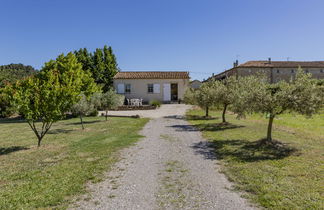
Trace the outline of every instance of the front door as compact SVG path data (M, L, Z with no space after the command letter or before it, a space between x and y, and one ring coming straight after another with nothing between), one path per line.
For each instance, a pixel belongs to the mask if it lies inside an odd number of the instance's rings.
M166 101L171 101L171 87L170 83L166 83L164 84L163 85L163 100Z
M172 84L171 85L171 100L173 101L177 101L178 99L178 84L176 83Z

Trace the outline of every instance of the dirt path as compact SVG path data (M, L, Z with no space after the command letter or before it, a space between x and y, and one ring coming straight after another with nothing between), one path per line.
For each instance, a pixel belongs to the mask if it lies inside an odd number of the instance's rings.
M218 172L219 168L216 158L213 154L212 149L208 147L208 143L202 138L200 132L196 130L191 126L179 115L164 115L164 117L154 118L146 125L142 131L144 138L135 146L124 150L122 154L123 159L115 165L112 171L107 174L107 179L100 183L89 186L91 193L91 199L83 199L77 203L73 208L80 209L194 209L252 209L245 199L241 198L238 193L230 190L231 185L227 180L224 175ZM171 109L175 113L183 114L188 107L183 105L169 105L167 109ZM165 114L173 114L170 110Z

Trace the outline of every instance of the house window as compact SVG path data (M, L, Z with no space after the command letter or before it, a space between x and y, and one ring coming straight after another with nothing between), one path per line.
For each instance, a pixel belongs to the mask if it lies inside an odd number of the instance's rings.
M322 68L320 71L322 74L324 72Z
M306 69L306 73L309 73L309 71L310 70Z
M125 93L131 93L131 84L126 84L125 87Z
M291 73L294 73L294 69L291 69Z
M277 73L280 73L280 71L281 70L277 69Z
M153 93L154 92L154 88L153 84L149 84L147 85L148 89L148 93Z

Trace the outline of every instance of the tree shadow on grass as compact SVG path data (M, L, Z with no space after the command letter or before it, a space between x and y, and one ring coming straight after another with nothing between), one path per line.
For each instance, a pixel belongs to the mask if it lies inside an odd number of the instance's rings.
M229 129L233 129L237 128L246 127L241 125L236 125L229 123L203 123L201 124L197 124L195 125L199 130L204 131L220 131Z
M186 119L189 120L215 120L220 118L218 117L213 117L209 116L209 117L198 115L186 115Z
M14 118L0 118L0 124L16 123L26 123L26 120L20 117L16 117Z
M10 147L4 148L0 148L0 156L3 155L4 155L14 152L22 150L28 150L29 148L22 146L12 146Z
M54 134L65 133L69 133L73 131L72 129L52 129L54 130L50 130L46 133L50 134Z
M94 120L92 121L83 121L83 124L93 124L99 122L103 122L103 120ZM81 122L75 122L73 123L68 123L65 125L81 125Z
M203 155L207 159L211 159L210 152L210 148L213 148L215 157L218 159L228 159L226 158L235 159L244 162L254 162L268 160L276 160L285 158L292 155L300 155L299 151L295 148L285 144L275 141L274 144L264 144L264 139L259 140L251 142L246 140L215 140L208 145L208 147L199 147L199 143L192 146L196 153Z

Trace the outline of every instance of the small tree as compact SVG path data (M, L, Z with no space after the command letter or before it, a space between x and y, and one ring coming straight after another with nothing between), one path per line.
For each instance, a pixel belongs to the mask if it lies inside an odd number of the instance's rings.
M87 87L94 87L91 83L90 75L83 71L81 64L78 63L75 56L71 53L70 53L65 56L62 53L58 58L47 63L37 75L18 82L12 86L8 86L7 91L11 98L10 102L16 106L20 114L22 114L37 137L38 141L38 146L40 146L42 140L51 127L53 123L63 118L66 112L70 110L72 105L76 103L80 99L79 96L82 90L87 90L83 92L89 92ZM40 122L41 126L37 127Z
M213 85L215 92L215 100L214 98L215 103L217 106L221 106L223 111L222 112L222 122L225 123L226 121L225 115L228 107L229 106L234 103L235 99L236 93L238 90L238 81L235 77L231 76L233 77L229 77L224 80L220 81L215 81Z
M122 105L124 103L125 97L122 95L116 94L114 90L110 90L105 93L102 94L101 99L101 107L104 111L105 109L105 117L107 122L108 115L108 111L109 109L113 109L117 107Z
M211 81L209 82L203 83L200 88L195 90L191 89L188 89L185 94L184 99L185 102L190 104L197 105L201 108L205 110L205 117L208 117L209 115L209 108L215 104L216 96L215 92L214 83L215 82Z
M251 111L263 113L267 114L269 119L268 123L267 136L264 143L272 143L272 128L275 117L285 112L294 112L309 116L317 112L322 107L324 102L322 89L318 88L316 85L316 81L312 80L310 74L305 74L300 68L296 75L296 79L290 82L281 81L274 84L265 83L267 82L250 83L250 87L247 87L247 90L241 92L244 96L245 106L248 106ZM248 89L250 93L246 93Z
M72 113L76 114L80 117L80 121L82 126L83 131L84 130L83 117L95 109L94 104L91 103L91 100L88 100L85 94L83 93L80 94L80 99L77 103L73 105L71 109Z

